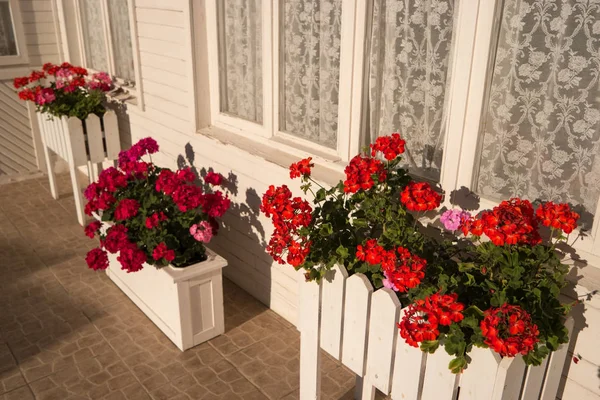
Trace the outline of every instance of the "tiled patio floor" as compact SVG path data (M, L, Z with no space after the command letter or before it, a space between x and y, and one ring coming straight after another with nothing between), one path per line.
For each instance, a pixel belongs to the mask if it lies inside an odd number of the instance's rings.
M299 335L294 327L229 281L224 284L226 334L190 350L181 353L105 275L88 269L83 256L96 242L86 238L76 221L68 174L59 177L61 199L57 201L51 198L46 177L0 185L0 400L137 399L298 399ZM353 375L324 355L322 389L327 399L352 398Z

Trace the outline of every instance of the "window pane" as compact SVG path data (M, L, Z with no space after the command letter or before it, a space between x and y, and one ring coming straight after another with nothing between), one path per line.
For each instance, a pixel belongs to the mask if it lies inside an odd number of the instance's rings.
M376 137L398 132L407 140L407 149L403 159L413 174L434 180L439 180L442 160L443 128L445 117L446 90L449 80L448 69L452 47L455 10L454 0L374 0L370 47L368 137L372 142Z
M87 62L87 67L101 71L108 71L107 54L104 33L101 0L83 0L82 5L83 33L84 37Z
M117 77L131 81L135 81L133 54L130 26L128 0L108 0L108 11L110 24L112 44L113 55L115 63L115 74Z
M283 5L283 13L280 22L280 69L280 130L331 148L337 148L338 107L342 0L284 0Z
M223 112L261 124L263 120L262 48L262 33L261 21L262 17L261 0L222 0L217 2L219 7L220 85L220 108Z
M18 55L18 51L16 42L14 29L12 21L10 6L10 2L0 2L0 56L11 56Z
M600 3L569 0L554 1L551 8L547 0L505 0L491 85L489 102L484 119L481 159L476 190L485 196L500 198L515 196L580 204L591 214L595 211L600 189L600 59L598 51L600 47Z

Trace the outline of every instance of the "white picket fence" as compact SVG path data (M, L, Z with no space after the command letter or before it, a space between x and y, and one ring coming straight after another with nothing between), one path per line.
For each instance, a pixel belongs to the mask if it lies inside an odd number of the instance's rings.
M90 182L97 180L97 164L109 160L116 160L121 149L117 118L115 111L108 111L101 117L91 114L83 121L75 117L49 118L47 114L38 113L38 120L48 171L51 193L54 198L58 200L58 193L52 164L49 155L49 149L54 152L68 163L70 172L78 220L82 226L85 220L83 200L77 173L77 167L88 166L88 174Z
M473 358L466 372L459 375L452 374L448 368L451 357L441 348L432 355L410 346L400 337L396 325L404 312L394 291L383 288L375 291L365 275L356 274L348 278L345 268L336 266L320 284L300 281L300 327L301 337L300 384L300 400L320 399L320 347L357 375L355 399L373 400L377 389L396 400L555 400L568 347L564 345L545 360L541 367L526 367L521 358L502 358L496 353L488 349L475 348L468 354ZM566 322L570 332L574 321L570 317Z

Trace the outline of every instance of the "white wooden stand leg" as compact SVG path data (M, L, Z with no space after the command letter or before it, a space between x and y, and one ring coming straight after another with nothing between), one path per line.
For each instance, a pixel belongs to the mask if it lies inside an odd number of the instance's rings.
M48 171L49 183L51 194L54 199L58 199L58 190L55 177L54 170L51 160L50 156L50 152L47 146L44 143L43 148L44 154L46 162L47 169Z
M320 398L320 385L321 381L320 366L320 314L319 309L320 303L321 285L314 282L300 282L300 288L302 301L300 305L301 352L300 357L300 400L315 400Z
M376 387L370 382L367 379L366 381L363 377L362 385L361 398L360 396L359 400L374 400L375 398Z
M85 217L84 210L82 193L79 182L78 175L78 171L76 165L70 164L69 166L72 184L74 198L75 202L76 210L78 221L82 227L85 223Z
M363 377L357 375L355 381L354 399L356 400L360 400L362 399L363 391Z

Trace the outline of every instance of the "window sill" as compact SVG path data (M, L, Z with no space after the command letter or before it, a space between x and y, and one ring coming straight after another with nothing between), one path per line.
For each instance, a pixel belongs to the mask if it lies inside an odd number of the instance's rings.
M245 134L233 132L229 130L214 126L210 126L199 130L198 133L202 135L226 145L231 145L248 153L253 156L262 158L287 170L291 164L304 158L311 157L315 164L312 175L315 180L333 185L337 184L344 176L344 169L347 164L339 158L335 158L327 154L295 144L278 137L273 138L251 137Z

